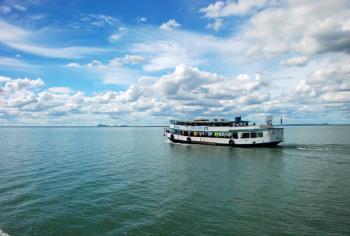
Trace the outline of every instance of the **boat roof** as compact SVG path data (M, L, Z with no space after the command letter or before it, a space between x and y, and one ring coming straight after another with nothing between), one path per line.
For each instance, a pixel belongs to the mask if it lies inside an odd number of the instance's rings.
M248 125L249 122L247 121L235 121L217 120L194 120L190 121L182 120L172 120L171 119L170 124L180 125L197 126L203 125L206 126L233 126L234 124L241 125Z
M169 122L186 123L219 123L247 123L250 121L245 121L241 120L241 117L235 117L235 120L233 120L229 121L223 118L216 118L209 120L211 119L203 119L185 120L172 120Z

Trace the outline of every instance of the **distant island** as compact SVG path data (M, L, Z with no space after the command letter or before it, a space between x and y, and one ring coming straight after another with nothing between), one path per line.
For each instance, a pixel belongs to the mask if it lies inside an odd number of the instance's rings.
M112 125L98 124L97 127L131 127L127 125L118 125L120 126L115 125L111 126Z

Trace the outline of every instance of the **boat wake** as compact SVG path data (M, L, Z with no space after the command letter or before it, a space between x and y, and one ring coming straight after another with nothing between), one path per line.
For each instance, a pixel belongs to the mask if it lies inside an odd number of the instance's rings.
M4 232L0 229L0 236L8 236L10 235Z
M349 149L350 147L349 145L335 144L311 144L307 145L295 144L284 144L279 146L282 148L287 149L296 149L302 151L321 151L319 152L327 151L331 151L340 150Z
M177 143L171 142L170 140L166 140L163 142L174 145L190 146L191 146L191 144L181 143Z

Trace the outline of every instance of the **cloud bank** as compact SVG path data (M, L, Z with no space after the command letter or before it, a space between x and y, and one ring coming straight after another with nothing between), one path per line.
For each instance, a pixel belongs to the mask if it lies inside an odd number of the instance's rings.
M119 124L125 120L125 114L132 124L142 124L142 117L150 117L157 121L173 117L184 118L209 117L233 117L235 113L245 114L252 118L262 119L266 113L279 114L298 117L309 109L303 105L310 103L314 105L310 109L319 108L319 116L327 109L338 107L341 113L348 118L350 92L350 66L337 62L326 68L321 68L311 73L307 79L303 80L295 87L286 92L287 96L283 96L272 98L270 92L270 86L259 74L252 76L241 74L231 78L227 78L217 74L182 65L178 66L173 72L159 77L142 77L125 90L117 92L113 91L107 91L88 96L80 91L75 91L66 87L54 87L46 88L42 79L31 80L27 79L12 79L2 76L0 91L0 121L10 117L18 123L33 122L38 117L64 124L76 120L84 120L83 124L95 125L97 119L106 121L110 124Z

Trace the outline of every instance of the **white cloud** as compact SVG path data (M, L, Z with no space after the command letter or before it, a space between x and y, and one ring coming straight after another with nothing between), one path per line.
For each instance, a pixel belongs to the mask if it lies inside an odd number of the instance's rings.
M115 34L110 35L108 39L111 43L113 43L119 40L120 38L121 40L122 35L118 33L113 33Z
M131 64L138 64L143 62L144 61L144 57L137 55L128 55L128 54L124 56L123 61L124 63Z
M182 25L177 22L176 21L175 19L171 19L169 20L168 21L163 23L160 25L160 29L165 30L171 31L172 30L176 29Z
M27 10L26 7L23 6L18 4L13 4L15 5L0 5L0 13L5 14L7 14L13 12L13 10L18 11L22 11L22 12Z
M117 32L116 32L111 35L110 35L108 39L110 43L114 43L122 39L122 37L124 37L127 31L127 28L125 27L119 27Z
M13 25L0 20L0 44L4 44L8 47L21 51L41 56L55 58L80 58L84 56L104 52L105 50L100 48L88 47L74 47L76 46L68 47L52 47L44 46L34 43L33 44L34 39L39 41L40 35L24 29L18 26Z
M138 17L137 20L141 22L147 22L147 18L145 17Z
M96 27L100 27L113 26L119 24L119 20L114 17L106 15L100 14L87 14L89 15L84 15L81 17L81 21L85 22L91 25Z
M349 52L350 44L350 31L347 31L347 23L350 16L350 1L340 0L335 2L327 1L287 1L277 7L272 7L264 9L251 17L248 23L244 34L244 38L250 45L247 51L247 56L274 56L289 52L297 52L309 56L316 54L330 52Z
M292 57L285 60L282 60L280 64L286 66L305 66L307 64L308 60L308 58L304 56L295 56L297 57Z
M67 94L72 93L72 90L68 87L52 87L48 89L49 92L63 94Z
M147 51L151 50L157 53L157 55L151 59L149 63L144 66L144 70L149 71L154 71L177 67L176 66L179 64L185 63L194 65L195 60L192 61L187 49L175 43L169 42L156 42L149 45L143 45L147 47L143 49Z
M209 4L208 6L200 9L199 11L204 14L205 17L209 18L213 18L226 17L236 15L242 15L251 14L254 10L258 10L262 8L268 4L269 2L273 2L274 1L262 0L240 0L236 1L228 1L224 2L222 1L218 1L214 3Z
M6 82L11 81L11 78L9 77L4 76L0 76L0 84L2 82Z
M65 65L66 67L75 68L79 68L80 66L80 64L76 63L69 63Z
M4 57L0 57L0 65L6 67L23 68L27 68L31 65L30 64L23 61L19 59Z
M175 68L178 64L185 64L191 66L218 64L222 65L223 68L234 68L232 65L233 61L245 60L241 55L243 50L247 47L243 41L237 38L233 37L224 38L191 31L181 30L166 31L152 26L146 26L144 27L130 28L127 40L132 40L132 43L128 45L129 49L128 53L136 54L145 58L143 69L147 71L156 71Z
M85 74L87 70L89 74L93 74L95 78L96 78L107 84L121 84L128 85L134 82L139 76L138 72L123 66L126 64L136 64L142 62L142 57L135 55L127 55L123 58L117 57L112 59L105 63L101 61L97 60L93 60L86 64L79 64L74 62L64 65L67 67L80 68Z
M345 98L349 95L350 87L350 57L348 56L339 57L336 61L332 62L326 66L318 68L307 76L307 78L300 80L296 86L292 90L287 98L292 101L303 103L307 102L308 103L320 104L327 103L344 103L348 102L349 98Z
M219 31L221 29L223 22L224 21L220 18L216 18L218 19L215 19L214 23L209 23L207 26L207 28L212 29L216 31Z
M22 90L39 88L43 86L44 84L44 83L41 79L31 80L27 78L23 78L25 79L17 79L5 82L4 90L6 93L10 93Z

